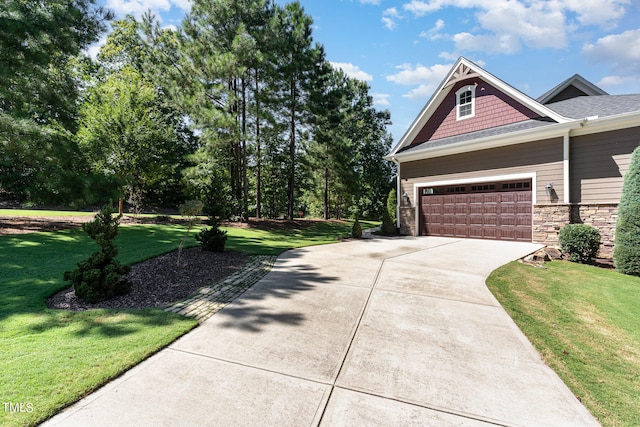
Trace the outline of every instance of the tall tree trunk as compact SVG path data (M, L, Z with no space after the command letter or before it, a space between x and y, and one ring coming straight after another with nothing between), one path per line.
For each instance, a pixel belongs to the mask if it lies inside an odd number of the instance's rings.
M234 94L235 100L230 103L230 112L235 121L235 127L234 132L231 133L229 142L231 151L230 170L231 193L234 199L233 208L235 216L241 216L240 197L239 190L240 192L240 161L239 163L240 155L240 143L237 137L237 133L239 126L237 92L237 81L233 78L229 78L229 91Z
M294 207L295 170L295 153L296 131L295 127L296 119L295 121L296 107L296 84L293 78L290 83L291 108L290 109L290 136L289 147L290 165L288 185L288 197L287 216L289 221L293 221Z
M324 172L324 219L327 220L329 219L329 171L328 167L325 167Z
M261 150L260 127L260 114L259 91L259 81L258 70L257 67L255 71L256 77L255 76L256 86L255 98L256 106L256 214L257 218L261 218L261 160Z
M242 211L242 221L248 221L248 188L247 165L247 128L246 124L247 120L246 95L246 81L244 77L241 79L242 101L242 184L243 188Z
M121 215L123 214L123 191L121 186L119 189L118 212L118 214Z

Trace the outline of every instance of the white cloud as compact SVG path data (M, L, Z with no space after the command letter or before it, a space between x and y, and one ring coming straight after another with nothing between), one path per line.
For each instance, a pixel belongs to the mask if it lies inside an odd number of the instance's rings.
M635 30L629 30L619 34L608 35L597 40L595 43L587 44L583 47L582 52L587 59L595 63L603 63L610 64L613 69L621 73L629 73L637 75L640 64L640 29Z
M395 18L400 18L401 16L397 10L397 8L396 7L392 7L387 9L383 12L384 17L385 16L387 16Z
M453 36L453 40L456 46L456 51L480 51L488 53L497 53L510 54L518 52L521 48L521 45L518 38L508 34L500 35L473 35L469 33L459 33Z
M101 48L106 42L107 38L107 35L105 35L101 37L99 41L89 46L84 52L84 53L90 57L95 60L96 59Z
M414 85L429 82L440 83L448 72L450 71L452 64L442 65L443 64L438 64L428 67L420 64L414 65L407 63L395 67L400 72L386 77L387 80L402 85Z
M385 17L382 17L381 20L384 25L384 27L390 30L397 28L397 24L396 23L393 19Z
M428 84L424 84L418 86L418 87L403 95L403 97L411 99L429 99L432 95L437 87L437 85Z
M640 83L640 78L633 76L618 76L612 75L614 76L607 76L601 79L597 84L599 86L603 88L610 88L618 86L626 86Z
M367 73L362 70L357 66L353 64L349 63L330 62L333 68L342 70L347 76L363 81L369 81L373 80L373 76Z
M423 1L419 0L411 0L410 2L403 5L403 8L418 17L424 16L428 13L433 12L439 10L442 6L442 1L436 0L428 2Z
M390 95L388 94L376 93L372 93L371 96L373 97L373 101L375 106L384 107L390 106L391 104L389 101Z
M563 7L577 14L578 21L583 25L594 25L608 27L606 26L615 25L615 22L623 17L626 12L625 5L630 5L632 0L563 0L561 3Z
M514 53L520 51L524 45L531 48L564 48L568 46L568 37L575 29L576 21L583 25L595 25L603 27L612 27L626 14L625 6L631 4L631 0L411 0L403 5L403 9L418 18L449 7L474 10L477 21L477 31L458 33L454 39L456 52L467 51L478 51L492 53ZM429 37L436 27L422 34L423 37Z
M559 11L565 15L570 12L576 14L579 22L584 25L590 25L607 26L624 16L626 12L625 6L631 4L633 0L413 0L403 5L404 9L410 12L416 17L420 17L447 7L454 7L467 9L476 8L489 12L505 11L511 9L526 8L532 12L539 11Z
M439 32L445 27L445 23L442 19L438 19L435 24L432 28L426 31L420 32L419 37L423 38L427 38L431 40L435 40L440 39L444 36Z
M149 10L157 16L161 12L167 12L174 6L185 11L190 11L192 0L107 0L106 6L114 11L117 16L123 16L127 14L131 14L138 17Z
M420 64L414 65L405 63L396 67L400 71L395 74L386 77L387 80L401 85L410 86L418 86L403 96L412 99L429 97L435 90L445 77L452 67L452 64L438 64L428 67Z
M393 7L385 10L381 19L384 25L384 27L390 30L397 28L397 24L396 20L402 19L402 16L398 13L397 8Z
M366 4L375 5L379 5L381 1L382 0L360 0L360 4Z

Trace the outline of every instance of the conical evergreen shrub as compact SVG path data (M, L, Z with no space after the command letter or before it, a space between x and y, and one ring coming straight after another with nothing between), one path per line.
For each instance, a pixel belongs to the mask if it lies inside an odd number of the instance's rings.
M640 146L633 151L629 168L625 176L616 227L615 243L613 256L616 269L620 272L626 274L640 276Z
M352 227L352 237L354 238L358 238L358 239L362 238L362 227L357 217L356 217L355 221Z
M100 250L94 253L86 260L78 263L76 269L64 272L64 279L71 282L77 296L87 302L94 303L108 299L114 296L128 293L131 284L122 280L122 276L130 271L130 267L122 265L115 259L118 251L113 242L118 233L118 223L120 216L113 218L111 209L103 208L96 216L93 221L83 224L82 229L100 246Z

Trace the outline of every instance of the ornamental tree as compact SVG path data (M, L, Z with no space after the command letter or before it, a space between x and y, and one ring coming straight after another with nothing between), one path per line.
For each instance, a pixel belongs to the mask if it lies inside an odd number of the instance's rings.
M621 200L619 206L619 212L616 227L616 234L614 250L614 263L618 271L625 274L640 276L640 147L635 149L632 154L630 166L624 178Z

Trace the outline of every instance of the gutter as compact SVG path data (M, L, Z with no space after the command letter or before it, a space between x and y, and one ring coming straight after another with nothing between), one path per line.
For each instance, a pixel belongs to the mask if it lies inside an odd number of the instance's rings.
M391 160L397 165L396 186L396 227L400 227L400 204L402 199L402 195L400 193L401 184L400 171L401 166L395 157L391 157L390 161Z
M384 159L402 162L418 160L449 155L495 148L547 139L569 136L570 137L633 127L640 127L640 111L635 112L627 113L614 116L600 117L595 116L578 119L563 123L558 123L531 130L524 130L496 136L491 136L438 147L427 147L414 151L399 153L389 153Z
M463 153L501 147L540 140L562 137L569 131L580 128L580 121L571 121L573 122L555 124L536 129L534 131L526 130L495 136L491 136L438 147L426 147L420 150L395 154L394 158L402 162Z

